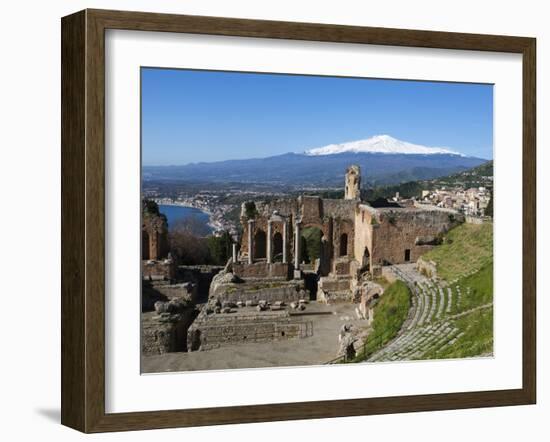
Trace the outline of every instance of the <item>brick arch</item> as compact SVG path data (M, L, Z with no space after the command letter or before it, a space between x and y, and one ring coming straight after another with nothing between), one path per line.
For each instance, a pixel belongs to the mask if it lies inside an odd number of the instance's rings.
M329 240L329 227L328 223L307 222L309 223L304 223L300 225L300 229L303 230L309 228L317 228L321 231L322 235L322 238Z

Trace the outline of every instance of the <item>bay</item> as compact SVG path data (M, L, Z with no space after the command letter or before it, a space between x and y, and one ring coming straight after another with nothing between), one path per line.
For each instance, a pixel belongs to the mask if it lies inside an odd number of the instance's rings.
M209 219L209 215L203 211L197 208L171 205L159 205L159 211L167 217L169 231L173 229L177 226L183 224L191 228L195 233L204 235L212 233L213 229L208 225Z

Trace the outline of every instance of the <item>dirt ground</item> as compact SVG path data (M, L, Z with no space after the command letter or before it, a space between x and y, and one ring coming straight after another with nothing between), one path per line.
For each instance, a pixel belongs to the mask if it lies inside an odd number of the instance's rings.
M170 353L161 355L142 357L142 373L155 373L181 371L213 370L270 367L316 365L326 363L336 357L338 348L338 334L343 324L351 324L357 327L365 327L367 323L363 320L358 320L355 311L356 304L344 304L328 305L312 302L307 305L306 315L300 316L301 320L312 322L313 326L313 335L306 338L290 339L265 343L254 343L238 344L210 350L185 353Z

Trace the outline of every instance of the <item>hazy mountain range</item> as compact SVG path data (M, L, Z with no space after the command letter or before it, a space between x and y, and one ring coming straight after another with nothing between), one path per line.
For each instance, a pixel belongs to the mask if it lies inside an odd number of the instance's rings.
M361 168L364 182L380 184L389 184L422 179L431 179L462 171L486 163L486 159L470 157L447 148L422 146L395 139L387 135L381 135L362 140L310 149L302 153L287 153L271 157L194 163L176 166L143 166L143 180L174 180L179 181L263 183L325 186L330 187L342 184L345 171L350 164L358 164Z

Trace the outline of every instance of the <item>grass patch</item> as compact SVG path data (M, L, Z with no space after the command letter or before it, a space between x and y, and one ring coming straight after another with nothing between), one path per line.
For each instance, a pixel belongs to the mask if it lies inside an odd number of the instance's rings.
M453 313L457 313L471 309L481 305L487 304L493 302L493 261L491 260L486 264L476 273L460 279L453 287L453 292L456 292L456 287L459 286L462 294L460 304L458 307L453 307ZM471 290L468 292L468 287Z
M453 324L464 334L455 342L450 346L439 351L434 351L426 353L422 359L438 359L461 358L478 356L485 353L493 353L493 308L489 308L474 311L453 321Z
M411 302L411 293L406 284L401 281L396 281L387 288L378 303L374 308L374 317L372 325L372 330L368 337L365 345L363 349L352 362L358 362L366 360L368 357L385 345L397 335L407 317Z
M477 225L464 223L449 231L446 236L444 243L440 245L423 255L423 259L433 261L437 263L437 268L438 276L448 281L460 278L483 267L493 260L493 223L485 223Z

